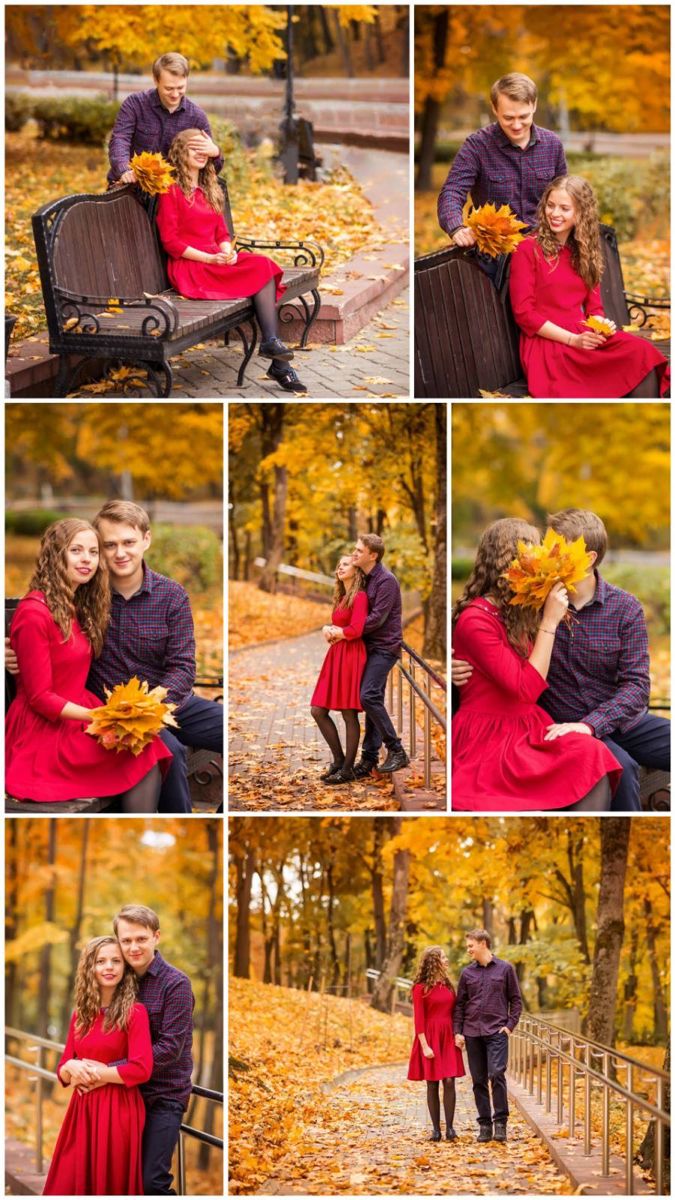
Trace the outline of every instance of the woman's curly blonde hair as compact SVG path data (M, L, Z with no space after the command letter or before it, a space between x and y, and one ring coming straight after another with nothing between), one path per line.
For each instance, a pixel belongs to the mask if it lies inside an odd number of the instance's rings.
M174 137L168 152L168 159L175 169L175 180L188 201L192 201L193 193L188 156L188 144L191 138L203 131L195 129L188 129L182 131ZM223 194L219 185L213 160L209 159L203 168L199 170L198 183L210 207L218 213L223 213L224 207Z
M477 597L490 595L496 602L505 626L509 642L523 657L529 653L529 643L535 636L539 621L539 613L529 608L510 606L509 601L513 593L507 582L502 576L517 555L518 540L539 545L542 537L537 529L525 521L517 518L503 518L492 523L485 531L480 540L473 569L462 594L454 606L452 616L453 626L461 613Z
M549 197L554 188L566 191L572 200L576 218L575 225L568 237L566 244L570 247L573 267L590 290L598 284L604 270L597 201L592 188L586 180L577 176L560 176L548 184L540 200L537 211L537 227L536 240L542 248L545 258L557 265L560 245L547 221L545 209Z
M82 1036L90 1030L101 1008L101 996L94 969L98 954L102 946L110 944L118 947L123 958L119 942L113 936L102 936L90 940L82 950L77 969L75 984L75 1001L76 1027L78 1035ZM135 974L130 966L125 962L123 975L106 1010L103 1025L104 1032L114 1029L124 1030L127 1028L132 1009L137 1000L138 986Z
M413 983L421 983L426 993L437 983L445 984L453 991L455 990L446 967L441 960L445 952L442 946L430 946L423 950L418 961L417 970Z
M334 609L343 608L351 609L357 594L365 589L366 583L366 576L360 567L355 567L354 575L348 587L338 576L337 571L340 565L339 562L334 574L335 580L335 585L333 594L332 603Z
M100 535L88 522L74 518L68 518L50 525L43 535L39 554L28 591L38 590L43 593L50 612L66 641L70 638L75 616L92 647L95 658L100 655L111 612L111 599L108 569L103 553ZM76 536L83 531L93 532L98 539L99 549L98 568L91 579L75 588L68 578L66 551Z

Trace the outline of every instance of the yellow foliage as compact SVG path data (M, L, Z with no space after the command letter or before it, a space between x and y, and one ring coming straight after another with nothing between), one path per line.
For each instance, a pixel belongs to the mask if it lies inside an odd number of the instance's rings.
M134 171L137 181L142 190L152 196L166 193L173 183L174 167L166 161L161 153L142 152L133 156L130 161L130 169Z
M608 318L595 315L591 315L582 323L587 327L595 332L601 333L608 338L612 336L615 331L613 324Z
M485 204L474 210L470 195L465 204L462 215L464 225L473 230L479 251L487 254L491 257L496 257L501 254L510 254L523 239L520 230L527 228L526 223L520 221L507 204L503 204L498 209L494 203Z
M549 528L541 545L527 544L519 540L517 556L503 575L514 593L509 605L538 609L542 607L553 586L558 582L563 583L570 592L575 593L574 584L584 578L591 565L592 561L582 536L570 544L562 535Z
M165 702L168 689L158 686L150 690L147 682L141 683L135 676L128 683L117 685L111 692L106 688L107 703L94 711L91 722L86 729L107 749L113 749L117 752L128 750L135 756L139 755L161 730L169 726L177 727L177 723L172 714L177 705Z

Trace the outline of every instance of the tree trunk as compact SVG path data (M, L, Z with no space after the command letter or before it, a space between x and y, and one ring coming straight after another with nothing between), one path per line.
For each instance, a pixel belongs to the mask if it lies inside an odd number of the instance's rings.
M427 96L422 115L420 152L416 185L417 190L426 191L434 189L432 176L435 146L441 109L441 105L437 99ZM447 45L450 11L446 5L434 18L434 56L435 74L444 67Z
M406 850L397 850L394 855L392 892L387 942L388 942L387 956L383 965L380 976L376 982L371 1001L371 1006L383 1012L389 1013L392 1009L392 1003L395 992L395 979L400 970L404 947L409 875L410 852ZM401 818L395 818L393 822L393 832L396 837L401 831Z
M228 521L230 537L230 542L232 549L232 578L237 581L240 577L240 572L241 556L237 526L235 516L236 510L234 485L230 475L228 482Z
M632 1042L634 1031L633 1026L637 1000L638 981L637 972L638 948L638 929L633 925L630 944L629 970L624 987L624 1040L628 1045Z
M205 1035L207 1023L214 1026L214 1043L212 1056L201 1056L200 1062L210 1061L204 1086L218 1090L222 1090L223 1032L224 1023L220 1009L220 999L222 995L222 920L218 920L218 909L221 874L219 848L219 832L215 822L207 822L207 832L212 869L209 873L208 885L209 893L209 907L207 921L207 964L203 997L204 1017L202 1028ZM216 1102L206 1102L205 1116L203 1125L204 1133L213 1134L216 1112ZM197 1164L200 1172L208 1169L212 1148L206 1143L200 1143Z
M447 419L445 404L435 404L436 464L437 490L435 517L435 530L434 565L431 590L425 623L423 654L425 658L432 658L445 663L447 652L447 488L446 455Z
M325 49L325 54L330 54L335 48L335 43L331 32L326 9L323 5L319 5L317 9L321 26Z
M615 1017L619 962L624 933L624 888L630 832L630 821L624 817L604 817L600 824L601 850L601 873L596 922L597 930L589 999L588 1035L591 1039L613 1047L615 1039Z
M560 886L564 895L554 898L570 909L580 950L585 963L591 965L586 922L586 902L583 859L585 840L583 829L583 822L576 822L575 827L567 830L567 857L569 869L569 880L559 868L555 868L553 876Z
M341 25L337 11L335 14L335 26L337 42L343 61L345 72L348 78L353 78L354 73L349 43L349 31L344 29Z
M10 941L18 936L19 909L18 900L18 829L20 822L11 819L8 824L6 864L5 923L5 944L8 945ZM5 1012L8 1026L17 1027L18 970L16 962L12 961L6 965L5 1000Z
M373 867L371 873L371 886L375 934L375 950L374 967L378 970L382 970L386 955L386 928L383 881L382 851L386 830L383 820L375 820L374 828Z
M266 482L261 483L261 498L263 505L263 542L266 561L258 585L261 590L268 592L274 592L276 584L276 571L283 559L287 490L287 471L284 465L274 464L272 468L274 485L274 498L270 514L269 489ZM259 419L262 436L262 458L265 459L277 451L283 439L284 414L285 406L281 404L266 404L259 407Z
M643 900L643 904L646 921L646 937L649 962L652 980L653 994L654 1029L655 1040L659 1043L665 1044L668 1040L668 1013L661 978L661 965L658 957L656 941L656 931L653 920L653 911L651 902L646 896Z
M250 908L253 879L256 872L256 860L254 850L250 847L243 850L235 845L232 850L236 873L236 927L234 973L236 977L248 979L250 975Z
M653 1176L655 1167L655 1142L656 1122L652 1119L636 1155L636 1161ZM666 1126L664 1138L664 1180L663 1195L669 1196L671 1191L670 1185L671 1179L671 1149L669 1131ZM663 1103L666 1111L670 1113L670 1061L671 1057L670 1044L668 1041L666 1048L665 1058L662 1069L668 1074L668 1078L665 1082Z
M84 901L87 870L87 855L90 825L88 821L83 820L78 884L78 892L76 912L69 936L69 971L65 989L60 1026L61 1033L65 1035L67 1030L73 1006L73 997L75 977L79 955L77 948L80 937L81 926L84 909Z
M49 1003L51 995L51 946L48 942L40 951L38 1022L38 1036L49 1038ZM47 866L48 870L48 881L44 892L45 912L45 921L51 924L54 920L56 874L55 869L57 834L57 819L49 817L48 850Z

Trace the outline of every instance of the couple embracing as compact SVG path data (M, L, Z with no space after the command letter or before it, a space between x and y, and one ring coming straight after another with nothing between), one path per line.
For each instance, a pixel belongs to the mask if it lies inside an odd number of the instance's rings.
M516 973L512 964L492 954L490 934L484 929L475 929L466 934L466 949L471 962L461 973L456 993L449 975L447 955L441 946L430 946L422 952L412 991L415 1037L409 1062L408 1079L426 1082L428 1108L432 1124L432 1142L441 1141L440 1112L440 1083L443 1082L443 1104L447 1141L454 1141L458 1136L454 1128L456 1097L455 1079L465 1075L462 1050L466 1049L479 1125L478 1142L506 1142L509 1110L505 1075L508 1061L508 1042L522 1012L522 999Z
M188 976L164 960L157 948L161 936L158 914L143 905L130 904L122 908L113 919L114 936L100 936L89 941L82 950L76 974L74 1008L63 1054L55 1070L61 1085L73 1090L48 1171L43 1195L172 1195L171 1161L191 1092L193 1011L194 999Z
M385 691L388 676L402 653L402 604L400 587L395 577L381 562L386 549L381 536L371 533L360 536L352 553L341 558L336 569L332 624L324 626L322 632L329 647L311 701L311 713L331 751L332 761L320 778L327 786L340 786L368 777L374 769L387 775L406 767L409 760L385 707ZM341 711L345 725L346 741L344 750L330 711ZM361 734L358 713L367 713L360 760L356 762ZM387 750L386 760L379 764L379 754L383 743Z

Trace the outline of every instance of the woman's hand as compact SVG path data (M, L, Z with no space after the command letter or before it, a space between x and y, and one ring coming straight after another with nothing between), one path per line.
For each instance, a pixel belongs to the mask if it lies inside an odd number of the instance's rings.
M433 1059L435 1056L433 1049L428 1045L422 1047L422 1051L425 1058L429 1059Z
M579 733L593 736L593 732L589 726L583 723L577 722L568 722L566 723L554 724L548 727L544 740L551 741L570 733Z
M209 255L208 261L214 264L221 265L226 265L232 261L232 255L220 251Z
M605 344L608 339L602 334L592 330L588 330L581 333L574 335L569 343L573 348L593 350Z
M541 626L545 631L550 633L555 632L559 623L566 615L569 605L568 593L564 585L560 581L554 585L546 599L543 609Z

